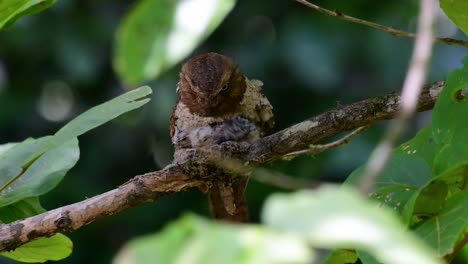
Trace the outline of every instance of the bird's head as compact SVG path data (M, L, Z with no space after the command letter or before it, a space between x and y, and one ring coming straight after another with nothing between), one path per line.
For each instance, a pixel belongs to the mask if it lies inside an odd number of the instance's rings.
M196 56L187 61L182 68L178 85L180 95L180 99L189 109L193 113L203 116L211 116L215 117L228 115L236 112L246 90L246 84L245 77L230 58L216 53L208 53L202 55Z

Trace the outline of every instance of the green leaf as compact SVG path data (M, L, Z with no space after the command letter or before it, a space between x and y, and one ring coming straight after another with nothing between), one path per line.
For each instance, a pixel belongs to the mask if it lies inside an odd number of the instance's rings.
M431 170L426 161L417 155L418 151L416 141L411 142L404 144L390 156L385 168L376 180L376 190L372 193L370 197L378 201L380 205L384 205L398 212L402 213L407 209L407 203L419 195L420 190L431 180ZM346 182L349 184L357 184L364 171L364 165L351 173ZM412 210L409 210L409 216L405 218L405 222L409 224L413 210L414 202L410 205ZM419 135L424 136L424 134Z
M2 0L0 3L0 29L12 27L16 20L23 16L30 14L39 12L49 7L54 4L56 0Z
M30 242L19 247L14 250L8 252L4 252L0 253L0 254L4 256L18 261L30 263L42 263L49 260L59 260L63 259L67 257L71 254L73 246L72 242L69 238L62 234L55 234L54 236L47 238L41 238Z
M396 185L402 188L410 188L415 189L426 184L431 177L430 168L425 160L413 154L400 154L396 153L391 155L386 164L385 168L379 176L375 184L376 188L385 187L392 185ZM362 166L351 173L347 180L348 183L356 183L359 181L360 177L364 171L364 167Z
M463 122L464 118L468 115L468 96L460 100L457 95L462 90L468 88L468 55L463 60L464 67L453 71L450 73L435 105L432 117L433 136L437 143L444 144L451 144L454 134L461 128L465 128L468 126L467 122ZM456 144L460 142L452 142Z
M415 202L415 207L414 205L413 213L419 215L432 215L437 213L442 205L444 203L448 193L448 186L442 181L435 181L431 182L421 190Z
M357 251L358 256L362 264L381 264L380 262L376 260L373 256L368 253L364 251Z
M432 125L430 124L425 128L421 129L412 139L402 144L394 150L393 154L414 155L419 157L425 160L431 169L432 168L435 156L437 155L441 148L441 145L437 144L434 140L432 133Z
M5 151L0 156L0 184L3 185L16 176L20 175L19 179L14 182L6 189L0 192L0 207L10 204L28 197L41 195L49 191L59 183L67 171L74 166L78 159L79 155L78 142L76 137L86 132L111 120L122 114L132 110L138 108L147 103L150 99L146 97L152 92L148 85L126 93L100 105L94 107L75 118L58 131L54 136L43 137L36 140L29 139L17 144Z
M425 232L434 232L438 235L424 235L425 240L432 245L441 245L441 230L450 230L453 224L448 221L439 221L437 225L432 224L448 205L450 200L466 191L466 182L468 182L468 149L465 144L468 133L468 122L464 122L464 118L468 115L468 56L464 60L464 67L450 73L434 108L432 122L428 127L421 130L414 138L395 149L385 169L377 179L377 187L372 197L400 212L404 223L413 228L426 227ZM352 173L347 182L352 183L357 183L362 172L363 168L359 168ZM454 245L454 237L444 239L451 241L441 254L448 254L449 247ZM358 251L359 256L364 256L364 263L374 263L367 259L362 251ZM408 186L407 193L401 191L401 186ZM465 204L460 204L462 210L468 211ZM458 210L459 216L464 217L462 212ZM456 236L461 234L455 232ZM454 213L453 218L457 217ZM414 181L416 177L418 181Z
M354 248L367 251L377 258L378 260L387 264L416 263L442 263L437 257L433 255L432 250L409 232L405 231L405 227L391 210L385 207L377 208L375 204L361 197L358 193L346 186L338 187L327 186L316 191L303 191L290 194L275 194L267 200L262 218L266 224L276 230L287 231L307 239L312 246L323 248Z
M118 27L116 38L116 47L113 62L114 68L124 81L130 84L136 84L154 78L177 63L185 57L217 27L234 6L236 0L142 0L133 8Z
M148 97L153 92L149 86L144 86L128 92L104 103L94 107L81 114L72 120L63 127L52 137L38 148L23 165L28 164L47 151L73 139L125 113L138 108L151 101Z
M0 220L4 223L10 223L19 219L22 219L31 216L36 215L40 213L45 212L45 210L40 204L38 197L28 198L24 199L12 204L0 208Z
M0 145L0 157L8 150L17 144L18 143L8 143Z
M69 169L75 165L79 157L78 136L124 113L146 104L149 100L146 96L152 93L148 86L131 91L105 103L90 109L67 124L54 135L35 139L28 139L20 143L0 145L0 183L3 185L17 175L21 176L0 193L0 221L9 222L43 212L44 210L39 203L38 197L54 188L62 179ZM59 260L71 255L72 243L65 235L57 234L49 238L42 238L28 243L10 252L1 253L2 255L23 262L44 262L48 260Z
M73 246L71 241L64 234L57 234L49 238L42 238L30 242L19 247L12 251L0 253L3 256L24 262L44 262L48 260L59 260L65 258L70 255ZM4 207L0 208L0 220L5 223L8 223L34 215L36 215L45 211L40 204L38 197L33 197L22 200Z
M468 203L468 193L467 191L461 192L451 197L444 205L437 215L431 218L423 223L415 229L415 232L435 249L440 257L452 253L455 245L464 231L464 229L468 227L468 210L465 208Z
M440 4L441 8L445 13L452 21L455 24L466 34L468 35L468 18L467 14L468 6L468 2L465 0L440 0Z
M50 150L42 155L24 171L20 178L15 181L0 193L0 207L8 205L29 197L39 196L48 192L54 188L62 179L69 169L75 165L79 158L79 153L78 140L75 138L68 142ZM35 140L27 140L14 146L5 153L0 159L0 182L3 184L12 178L10 175L14 175L21 172L20 165L30 153L35 151L42 146L43 143L49 141L50 137L45 137ZM15 173L9 173L7 172L17 171ZM1 173L6 171L7 173Z
M290 235L272 232L260 226L252 225L236 225L212 222L193 216L186 216L166 227L161 233L149 235L130 241L119 253L114 260L113 264L148 263L166 263L216 264L220 263L227 264L251 264L309 263L312 258L311 251L303 241Z
M337 264L354 263L357 261L358 257L355 251L351 250L345 250L339 249L341 250L335 250L327 256L327 258L321 263L324 264Z
M468 135L468 126L466 127L460 127L454 131L449 143L448 141L435 158L434 171L437 175L443 174L457 167L468 165L468 150L467 146L462 143L466 142L466 135Z
M147 97L153 93L149 86L143 86L121 95L111 100L90 109L80 115L68 123L57 132L54 136L52 143L55 146L62 144L70 139L81 135L92 129L93 129L125 113L138 108L144 105L151 100Z

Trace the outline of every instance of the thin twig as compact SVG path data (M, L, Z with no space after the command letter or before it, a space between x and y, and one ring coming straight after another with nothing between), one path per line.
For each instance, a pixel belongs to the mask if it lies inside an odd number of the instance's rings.
M337 140L326 144L314 145L310 145L308 149L301 150L288 153L283 156L285 157L295 157L301 155L309 155L318 154L327 150L333 148L346 144L355 136L359 134L368 128L368 126L364 126L357 129L356 129L342 138L341 138Z
M362 177L359 186L362 193L366 194L372 191L376 178L383 169L397 138L401 135L404 130L407 123L414 113L416 109L418 100L426 75L427 68L431 55L433 43L433 34L432 30L435 18L436 4L436 0L420 0L420 13L418 21L418 31L414 46L413 53L405 81L402 88L401 107L398 118L391 123L382 140L372 153Z
M415 38L417 34L399 30L392 27L385 26L383 25L357 18L346 15L336 10L329 10L319 6L311 3L305 0L294 0L297 2L315 10L323 14L335 17L342 20L363 25L367 26L387 32L395 36L404 37ZM461 46L468 47L468 42L466 41L449 38L444 38L436 37L432 40L450 45L457 45Z

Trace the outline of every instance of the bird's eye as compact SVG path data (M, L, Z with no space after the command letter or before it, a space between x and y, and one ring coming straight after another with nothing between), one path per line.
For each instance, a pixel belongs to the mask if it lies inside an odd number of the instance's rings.
M228 84L224 84L222 88L221 87L221 91L225 91L228 87Z

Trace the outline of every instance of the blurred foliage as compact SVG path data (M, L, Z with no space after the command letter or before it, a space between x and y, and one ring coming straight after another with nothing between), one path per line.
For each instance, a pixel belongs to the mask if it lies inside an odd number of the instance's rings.
M124 81L130 84L134 84L153 79L160 74L173 66L186 56L219 25L235 4L235 0L219 0L215 1L203 0L183 0L175 1L145 0L139 2L126 16L122 21L117 32L114 59L114 67Z
M18 19L23 16L34 13L39 12L47 8L57 0L7 0L0 2L0 29L4 28L8 28L12 26L16 21Z
M130 241L119 253L113 263L117 264L146 263L178 263L209 264L224 263L228 264L245 263L306 263L311 258L312 253L305 243L298 238L272 231L258 225L234 225L217 223L191 215L187 215L178 220L173 222L159 234L147 235ZM283 246L287 245L290 250L278 250Z
M413 40L396 38L389 34L320 15L291 1L239 1L223 22L193 54L216 51L233 57L247 76L264 80L265 92L275 108L278 130L310 116L335 106L400 89L411 50ZM119 24L131 9L128 1L81 1L71 0L58 2L42 13L22 18L9 30L0 32L0 143L18 142L30 137L38 138L56 131L74 116L95 105L122 93L126 87L119 82L111 66L112 51L116 47L114 35ZM156 89L152 102L142 111L127 114L95 131L86 134L80 138L81 159L57 188L40 200L47 209L62 206L111 189L135 175L158 169L170 162L172 154L168 132L168 119L175 97L178 66L148 84ZM195 189L163 198L153 204L146 204L115 216L107 218L70 234L75 246L72 256L62 263L109 263L113 255L129 238L156 230L188 209L201 214L208 214L206 198ZM334 181L342 181L350 171L365 161L384 126L378 125L345 146L313 158L305 157L288 162L283 161L275 162L271 167L296 177ZM374 5L370 0L344 1L333 0L319 3L331 9L337 9L347 14L414 32L417 9L416 1L392 1ZM450 70L460 66L460 59L466 52L466 48L436 44L428 81L441 80ZM251 182L247 194L251 212L256 220L265 197L278 188ZM438 25L438 34L464 39L452 24ZM429 114L420 114L409 127L408 136L427 124ZM165 9L154 10L154 16L163 15ZM1 263L13 263L1 258Z
M382 263L390 264L411 263L442 263L427 245L411 233L406 231L396 215L391 209L386 207L378 208L375 203L368 202L355 190L347 186L324 186L314 191L303 191L292 194L274 194L266 202L262 218L266 225L274 230L287 231L304 238L312 246L316 248L339 248L365 250L373 255ZM334 262L334 264L349 263L348 259L341 262Z
M262 218L264 225L238 225L215 223L191 216L186 216L164 229L160 234L142 237L129 242L121 251L114 262L115 264L148 263L252 263L264 264L277 263L318 263L318 255L313 252L312 246L316 248L332 248L336 247L365 249L377 256L382 261L388 264L415 263L436 264L442 262L432 253L430 248L407 232L402 232L403 227L394 213L389 209L379 209L372 203L362 198L355 190L333 186L326 186L317 191L302 191L292 194L274 194L266 202ZM353 256L346 256L346 260L353 259ZM328 262L330 263L350 263L346 262Z

